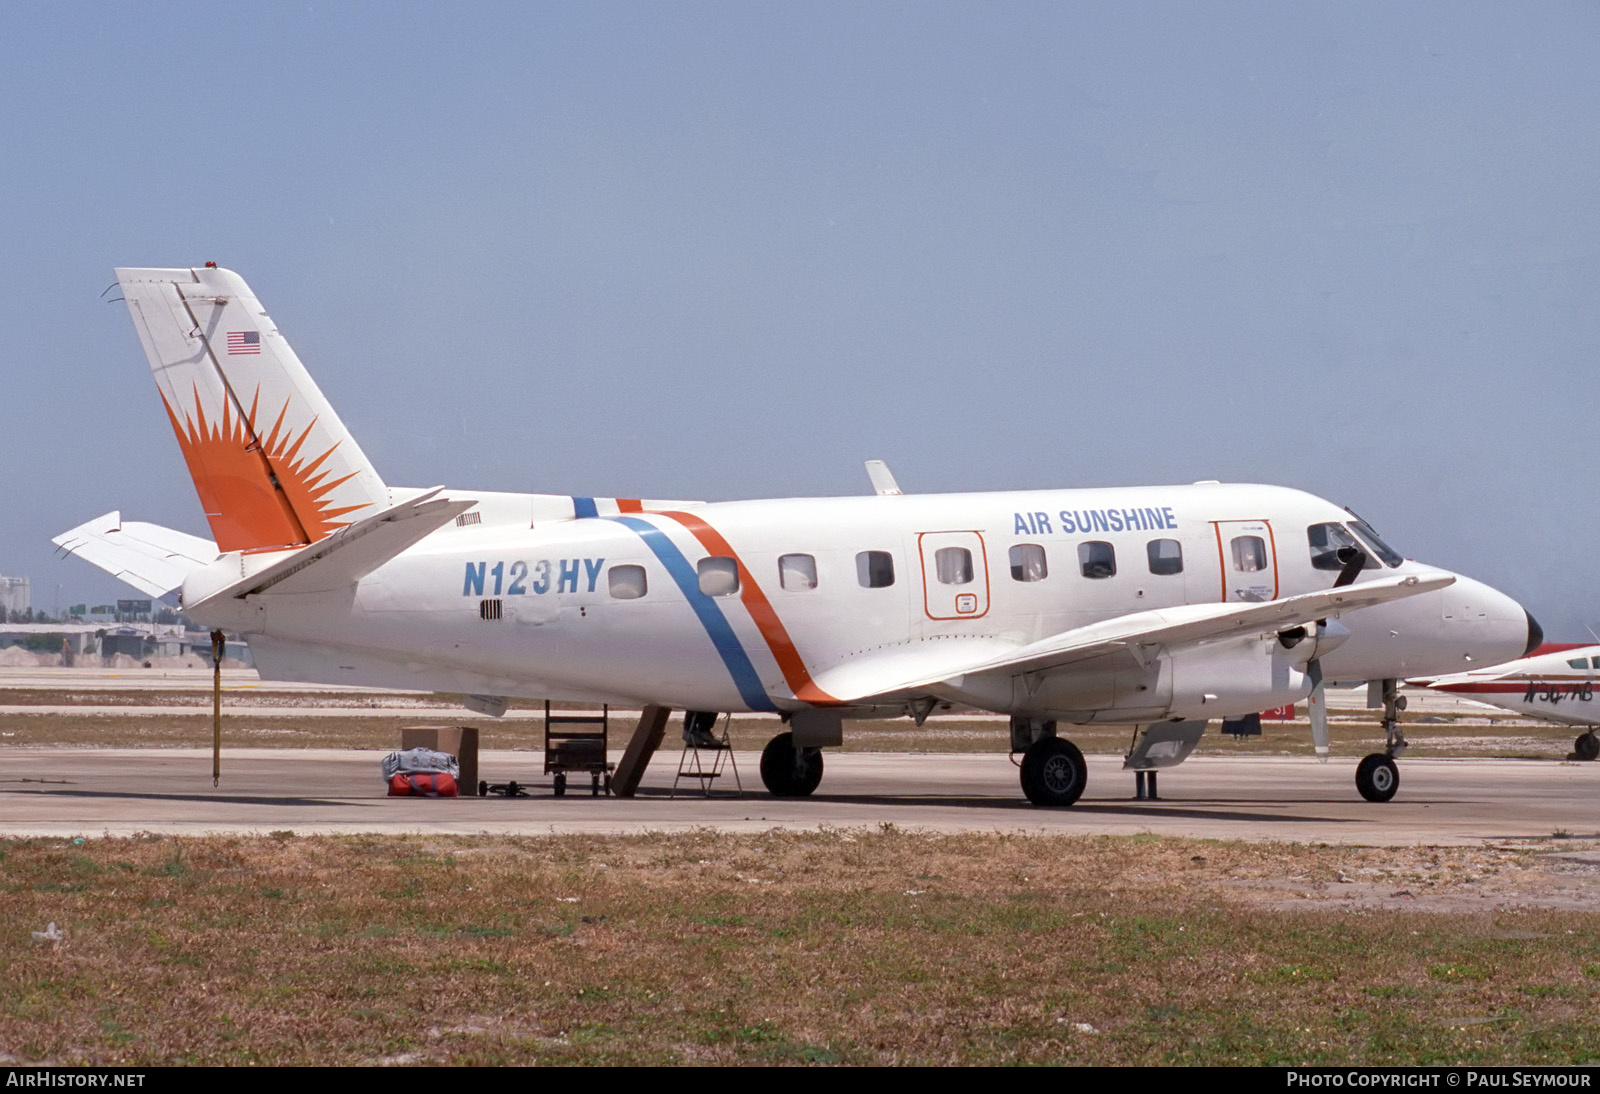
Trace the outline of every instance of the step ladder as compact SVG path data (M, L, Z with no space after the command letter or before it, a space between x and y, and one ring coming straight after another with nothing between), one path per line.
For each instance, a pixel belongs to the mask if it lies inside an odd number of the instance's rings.
M727 796L742 796L742 785L729 737L731 714L723 714L720 731L713 729L710 734L720 747L704 748L696 745L685 735L682 751L671 795L674 799L681 784L687 779L691 784L698 779L700 791L707 797L712 797L716 780L730 773L734 781L734 789L727 791ZM685 714L686 723L691 715Z

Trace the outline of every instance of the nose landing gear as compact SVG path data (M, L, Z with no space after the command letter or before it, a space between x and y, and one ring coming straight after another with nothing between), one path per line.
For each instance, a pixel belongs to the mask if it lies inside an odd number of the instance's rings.
M1406 698L1398 694L1398 680L1385 678L1382 682L1384 713L1383 725L1386 741L1386 752L1369 754L1359 763L1356 775L1356 785L1359 793L1365 800L1373 802L1386 802L1392 799L1398 790L1399 776L1395 760L1406 749L1406 742L1399 724L1399 714L1406 706Z

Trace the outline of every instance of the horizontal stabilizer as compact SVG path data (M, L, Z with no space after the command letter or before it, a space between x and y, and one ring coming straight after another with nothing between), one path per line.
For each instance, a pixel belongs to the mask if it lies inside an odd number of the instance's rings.
M66 553L83 559L152 597L160 597L178 588L189 573L214 561L219 554L214 542L154 524L122 521L119 511L113 511L54 537L52 541Z
M317 543L294 552L245 579L206 595L206 601L226 597L240 598L259 593L290 594L326 592L349 586L406 550L477 503L476 499L455 500L437 497L445 488L441 486L353 523Z

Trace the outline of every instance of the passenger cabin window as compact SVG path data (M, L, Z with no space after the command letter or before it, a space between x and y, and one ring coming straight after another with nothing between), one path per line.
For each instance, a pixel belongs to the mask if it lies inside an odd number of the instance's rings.
M1571 668L1583 670L1589 667L1587 660L1585 658L1569 659L1567 663Z
M1241 572L1259 572L1268 568L1266 542L1259 536L1240 536L1231 539L1231 551L1235 569Z
M944 547L935 551L936 574L940 583L950 585L960 585L970 583L974 576L972 556L968 549L960 547Z
M778 562L781 588L791 591L800 591L814 589L817 585L817 571L815 558L811 555L795 553L781 556Z
M608 572L608 583L610 596L617 599L634 599L643 597L647 592L646 571L641 565L620 565L611 567Z
M1171 539L1156 539L1148 542L1147 547L1148 565L1151 573L1157 575L1172 575L1182 573L1183 569L1182 547L1179 541Z
M717 597L735 595L739 590L738 562L734 559L728 557L712 556L699 561L697 568L699 591L708 596Z
M1078 552L1081 573L1085 578L1099 579L1113 577L1116 572L1115 554L1112 543L1102 541L1088 541L1078 544Z
M1346 547L1361 550L1366 559L1363 568L1377 568L1379 564L1370 554L1364 550L1355 538L1343 525L1336 523L1324 523L1310 526L1307 530L1312 565L1314 569L1337 572L1344 568L1339 558L1339 551Z
M1044 547L1036 544L1020 544L1010 548L1009 555L1011 575L1014 580L1022 582L1036 582L1044 579L1049 574Z
M856 561L859 585L868 588L879 588L891 586L894 582L894 567L892 554L884 551L864 551L857 554Z

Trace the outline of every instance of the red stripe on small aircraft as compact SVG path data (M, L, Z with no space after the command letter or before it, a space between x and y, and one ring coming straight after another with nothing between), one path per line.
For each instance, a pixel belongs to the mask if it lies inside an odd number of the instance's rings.
M1432 690L1466 694L1525 694L1530 686L1537 690L1552 687L1566 687L1591 681L1594 678L1582 677L1528 679L1494 682L1438 684L1432 686Z
M635 514L643 512L642 500L636 499L627 499L619 498L615 500L620 513L624 513Z
M813 704L835 704L841 702L822 690L813 682L801 657L776 612L747 567L725 538L700 517L682 512L661 511L655 514L673 519L680 523L712 554L734 559L738 567L741 599L781 670L788 686L797 698Z

